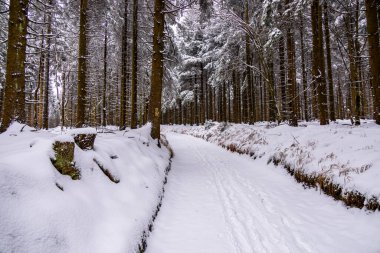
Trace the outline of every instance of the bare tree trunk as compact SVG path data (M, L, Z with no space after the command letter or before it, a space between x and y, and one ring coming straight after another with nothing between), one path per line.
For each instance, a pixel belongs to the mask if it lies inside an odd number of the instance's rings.
M324 61L323 44L322 21L321 8L319 0L313 0L311 10L312 27L313 39L313 66L312 70L313 76L313 81L317 87L318 99L318 104L320 124L324 125L328 124L327 113L327 100L326 91L325 74Z
M302 87L303 91L304 109L304 113L305 121L309 121L308 105L309 101L308 102L307 85L308 87L307 80L307 76L305 60L305 56L304 39L304 33L303 16L301 16L300 19L300 34L301 54L301 58L302 78Z
M0 91L0 123L2 120L2 112L3 100L4 94L4 90L1 86Z
M358 67L358 63L356 57L355 42L353 36L354 31L353 26L353 18L350 13L345 16L346 34L348 45L348 53L350 74L351 108L352 123L356 125L360 125L360 110L361 104L360 91Z
M269 58L267 69L268 75L267 73L266 89L268 94L269 106L269 121L275 122L276 120L276 116L278 112L276 105L275 96L275 91L274 70L273 57L273 53L272 53Z
M380 15L379 0L365 0L366 10L367 23L368 43L369 59L371 74L371 83L373 88L374 100L374 118L377 124L380 124L380 59L379 32L378 21L380 21ZM378 8L378 12L376 11L376 7Z
M138 50L137 46L138 32L138 0L133 0L133 36L132 41L133 39L132 46L132 72L131 93L131 128L133 129L137 128L137 69L137 54Z
M214 112L213 108L214 104L213 95L213 90L212 86L209 85L208 88L208 113L209 117L208 115L208 120L213 120L214 118Z
M295 51L294 38L294 32L292 26L292 22L288 21L291 22L286 26L288 26L287 31L287 48L288 70L288 82L287 86L289 95L288 107L290 111L290 115L289 121L290 125L295 127L298 126L298 112L297 103L298 95L297 97L296 76ZM290 0L286 0L287 9L292 1ZM289 8L288 11L288 19L290 20L290 13Z
M44 107L43 114L43 127L44 129L48 129L49 125L49 100L50 94L49 96L50 88L50 57L51 39L52 35L51 34L52 28L51 30L52 22L52 10L50 10L48 14L48 19L47 38L46 59L45 80L44 94L44 98L43 109ZM50 8L52 8L53 4L52 0L49 1Z
M164 35L165 15L164 17L165 0L154 0L154 17L153 40L152 70L151 79L150 108L150 118L152 121L152 126L151 135L153 139L160 139L160 130L161 108L162 89L163 79L163 59L164 39Z
M228 112L227 103L227 85L225 81L224 80L222 87L222 99L223 105L222 103L223 108L222 113L223 111L222 117L224 122L227 122L227 110Z
M24 123L25 121L25 70L26 48L26 39L28 18L27 17L29 1L27 0L20 0L16 1L10 1L9 10L8 35L8 44L6 66L6 76L3 102L2 123L0 127L0 133L5 131L14 120Z
M329 102L330 120L332 121L336 121L335 110L334 88L333 78L332 71L331 49L330 42L330 36L329 19L328 4L326 0L323 7L324 11L324 25L325 37L327 64L327 76L329 91Z
M66 115L65 114L66 96L66 85L67 87L66 80L66 72L63 72L62 77L62 84L61 101L61 126L62 128L65 127L65 119ZM69 77L70 76L70 72L67 76Z
M108 39L108 21L106 16L105 30L104 39L104 44L103 63L103 81L102 100L102 123L101 123L103 127L106 127L107 123L107 108L106 104L107 84L107 72L108 64L107 59Z
M281 35L278 42L279 60L280 89L281 93L281 108L280 112L281 114L279 118L281 120L285 120L287 117L287 99L286 92L287 94L286 87L286 83L285 62L285 44L284 37L285 36ZM279 4L278 11L281 16L283 11L281 1Z
M88 0L81 0L80 9L80 24L79 45L78 68L78 89L77 94L78 98L77 105L77 112L76 127L81 127L85 126L86 115L87 93L87 83L86 79L87 69L87 62L86 58L87 54L87 30L86 32L87 22Z
M202 125L205 121L205 95L204 88L205 90L204 79L204 74L203 65L204 64L200 63L200 121Z
M340 73L338 73L338 95L337 93L338 97L338 105L339 111L338 109L339 115L337 116L341 119L345 118L344 107L343 100L343 96L341 86Z
M247 107L248 119L247 119L249 123L254 123L255 121L255 93L253 87L253 83L251 67L252 63L252 56L250 42L250 38L248 34L247 33L245 37L246 55L246 68L247 86L246 90L247 94ZM245 3L245 23L249 25L249 11L248 0L246 0Z
M234 123L238 123L239 121L239 114L238 109L239 109L238 105L239 101L238 96L238 88L237 88L239 84L237 80L237 77L236 70L234 70L232 71L232 75L233 83L232 81L233 89L233 119L232 119Z
M127 96L127 92L128 70L128 44L127 40L128 26L128 0L124 0L124 21L122 39L122 67L121 74L120 97L120 113L119 124L120 130L125 130L126 126L126 118Z

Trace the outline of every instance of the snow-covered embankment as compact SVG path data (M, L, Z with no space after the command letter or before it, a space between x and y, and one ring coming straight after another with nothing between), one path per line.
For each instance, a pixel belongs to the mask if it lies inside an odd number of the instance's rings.
M52 143L61 134L60 130L32 132L27 127L20 132L22 126L15 124L0 137L0 252L134 252L138 249L142 234L148 229L159 203L166 171L169 165L170 154L166 148L159 148L149 136L149 127L127 132L98 133L95 142L94 150L85 151L75 146L74 164L80 171L81 180L73 180L68 176L61 175L52 164ZM112 182L102 171L99 164L108 170L119 182Z

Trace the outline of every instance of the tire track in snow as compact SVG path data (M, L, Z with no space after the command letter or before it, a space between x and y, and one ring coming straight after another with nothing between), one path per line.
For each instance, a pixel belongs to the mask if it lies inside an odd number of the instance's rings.
M234 240L235 249L239 252L268 252L268 250L260 241L258 237L257 239L257 234L253 234L247 227L243 219L248 217L239 218L239 211L242 207L237 206L232 197L231 198L232 189L226 189L227 184L223 182L222 177L218 174L218 170L213 163L207 159L205 154L200 153L200 152L196 147L194 150L199 158L206 165L206 168L210 170L220 199L222 200L221 203L225 212L226 223L230 229L230 231L235 241ZM251 238L246 236L247 234L253 237L256 245L252 245ZM231 222L231 220L235 221L237 222ZM207 156L211 156L208 153Z
M151 248L148 253L207 253L212 252L235 253L272 253L279 252L290 253L343 252L355 253L360 252L378 252L379 247L374 242L380 224L377 219L355 210L347 210L329 199L312 191L305 191L298 185L292 182L288 175L267 167L265 162L253 162L248 157L234 154L214 145L193 137L170 134L170 141L176 153L172 177L169 181L168 197L163 204L163 209L158 220L157 229L150 238ZM256 169L251 166L263 166Z
M230 218L237 221L238 227L234 227L233 224L228 224L232 229L235 238L239 238L240 244L245 246L243 252L273 252L273 245L276 245L276 249L281 246L281 252L292 252L290 245L297 248L298 252L311 252L310 246L305 243L297 233L288 233L294 230L283 211L279 211L275 212L273 206L269 208L269 202L260 193L262 189L258 190L253 187L253 182L248 182L237 173L235 168L232 166L230 161L223 156L221 160L214 160L219 154L202 153L195 147L198 158L202 160L206 167L211 170L219 192L223 195L223 202ZM277 223L271 220L276 216ZM266 236L271 234L271 239ZM254 193L256 198L251 197ZM221 149L221 153L226 151ZM209 157L213 158L211 161ZM233 157L227 157L233 159Z
M245 243L239 240L239 238L234 230L234 228L230 222L231 216L229 213L228 208L224 203L228 203L228 201L226 197L226 194L222 192L223 187L220 186L220 182L213 172L210 177L211 177L210 181L215 183L213 184L212 184L215 188L219 200L222 208L224 219L225 224L227 225L231 241L236 251L240 253L244 252L241 248L241 243ZM210 165L210 163L206 160L205 160L203 156L194 145L192 147L196 154L198 159L197 160L201 162L205 165L211 166Z

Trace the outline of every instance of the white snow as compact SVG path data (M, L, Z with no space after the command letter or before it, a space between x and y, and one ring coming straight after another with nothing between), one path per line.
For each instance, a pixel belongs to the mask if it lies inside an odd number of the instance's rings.
M27 128L21 133L21 125L15 123L8 131L0 135L0 252L95 252L134 252L142 234L148 225L159 201L164 178L164 172L168 164L169 155L167 150L158 148L149 137L149 126L126 133L118 132L111 134L98 134L95 141L94 151L83 151L76 147L75 154L75 163L81 172L81 180L75 181L68 177L60 174L53 166L50 160L53 140L69 137L56 134L57 130L32 132ZM110 181L95 163L94 157L121 182L117 184ZM64 188L62 192L57 186Z
M359 127L351 127L340 123L322 127L313 122L295 129L285 125L277 127L263 123L255 125L210 123L200 127L172 126L164 128L174 153L172 167L165 190L162 206L147 242L149 253L200 253L204 252L231 253L278 253L333 253L337 252L354 253L360 252L379 253L380 213L345 207L342 202L336 201L314 189L305 189L299 184L283 169L267 163L271 156L276 155L310 173L327 173L334 181L343 185L347 189L355 189L378 197L379 191L379 170L380 128L370 121ZM84 151L75 146L75 164L80 170L82 179L75 181L59 173L51 163L52 143L57 140L73 140L70 130L35 131L31 128L14 123L8 131L0 135L0 252L100 252L135 252L143 231L147 229L158 204L169 159L169 151L164 148L160 149L149 136L150 126L122 132L111 129L97 134L94 150ZM102 172L97 163L110 172L121 183L115 184ZM239 155L216 145L232 148L237 147L249 155ZM187 135L176 134L171 130L204 138L210 142Z
M72 135L87 134L96 134L97 132L95 128L93 128L87 127L89 128L78 128L72 129L67 132L70 132L68 133Z
M254 160L247 156L229 152L215 145L190 136L168 133L168 139L175 153L162 207L155 224L154 230L148 241L147 253L195 253L209 252L228 253L276 252L287 253L334 253L338 252L353 253L361 252L372 253L380 252L379 234L380 230L380 212L368 213L356 208L347 209L340 203L314 190L306 190L292 179L285 171L271 164L267 166L265 158Z
M372 121L363 121L361 127L352 127L348 121L339 121L326 126L319 126L317 122L302 123L300 127L291 127L287 125L268 125L268 123L258 123L254 125L238 124L227 124L210 122L204 126L178 126L166 127L166 131L174 131L191 135L202 138L216 144L226 147L235 147L251 155L255 158L262 158L266 162L273 156L283 159L285 163L289 164L306 173L312 175L313 173L322 174L341 186L343 190L360 192L369 198L374 196L380 199L380 127Z

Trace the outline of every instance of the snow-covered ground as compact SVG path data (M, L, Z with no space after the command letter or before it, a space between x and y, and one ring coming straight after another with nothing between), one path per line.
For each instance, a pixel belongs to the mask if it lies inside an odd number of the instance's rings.
M317 122L307 123L301 123L301 126L296 128L285 125L278 126L265 123L259 123L254 125L217 123L211 122L203 126L167 126L165 131L173 131L192 135L222 146L231 150L249 154L254 158L262 158L265 162L276 160L281 164L314 178L324 178L342 188L342 196L346 192L360 192L367 200L374 199L380 200L380 127L371 121L364 121L360 127L352 127L348 121L339 121L326 126L319 126Z
M232 253L272 252L311 253L359 252L380 253L380 212L369 212L363 209L349 208L314 189L306 189L295 181L286 171L267 161L276 157L282 161L310 173L324 173L347 189L354 189L370 196L379 196L379 170L380 128L370 122L360 127L351 127L340 123L323 127L311 123L304 127L292 128L284 125L277 127L258 124L254 126L211 123L201 127L164 127L169 141L175 153L161 209L147 240L147 253L199 253L203 252ZM90 252L131 253L136 251L143 232L147 230L160 199L164 178L170 155L166 148L160 149L149 136L149 126L127 132L111 131L97 134L94 150L84 151L75 146L75 163L81 173L81 179L73 181L70 177L61 175L53 166L50 159L53 155L52 144L54 140L70 140L71 136L57 129L34 132L30 128L15 124L0 137L0 252ZM98 164L107 169L120 182L116 184L104 174ZM187 135L172 133L173 131L189 134L205 139L209 142ZM225 147L245 154L228 152ZM94 129L86 129L87 133L93 133Z
M39 252L102 252L134 252L156 209L162 189L166 168L169 162L169 154L165 148L159 149L149 137L149 127L127 132L101 133L96 136L94 151L84 151L75 146L75 162L81 173L81 179L74 181L68 176L61 175L53 166L50 160L53 140L60 138L68 139L59 130L31 132L27 126L20 133L21 125L15 123L8 131L0 135L0 252L26 252L30 253ZM95 163L94 158L112 173L120 182L116 184L110 181Z
M286 171L267 163L265 159L252 159L248 156L229 152L222 148L198 138L168 132L168 139L174 151L174 157L162 207L157 219L152 233L148 240L147 252L152 253L208 253L212 252L223 253L291 253L334 253L338 252L353 253L363 252L370 253L380 253L380 212L368 212L355 208L346 208L343 204L314 190L306 190L299 184L295 183ZM360 129L351 129L354 135L359 134ZM301 140L296 133L295 137ZM312 139L319 136L311 136Z

